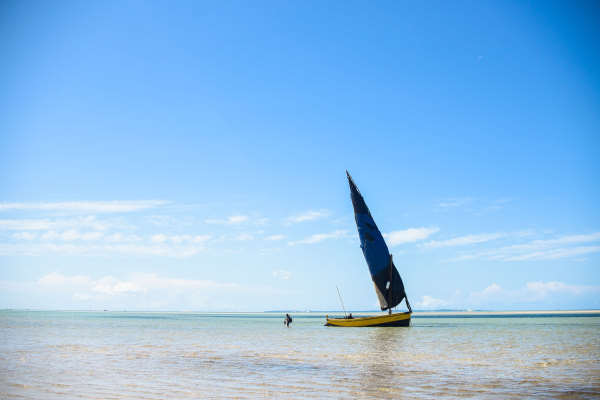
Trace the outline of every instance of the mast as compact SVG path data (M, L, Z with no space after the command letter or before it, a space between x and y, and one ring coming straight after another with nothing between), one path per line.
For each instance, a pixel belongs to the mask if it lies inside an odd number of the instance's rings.
M390 303L391 304L391 291L393 275L393 257L391 253L390 255L390 260L389 273L388 292L388 307ZM392 307L389 307L389 315L393 314L392 313Z
M336 288L338 293L339 299L343 309L345 317L347 318L347 316L345 308L343 302L338 286L336 284Z

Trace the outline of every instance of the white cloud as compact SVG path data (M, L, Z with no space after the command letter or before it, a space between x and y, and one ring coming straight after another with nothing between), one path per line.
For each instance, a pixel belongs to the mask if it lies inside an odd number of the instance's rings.
M104 234L105 233L101 232L95 231L97 232L86 232L82 234L81 235L81 239L84 240L88 241L93 240L97 240L101 238Z
M73 299L77 300L78 301L87 301L93 298L92 297L92 296L88 294L84 293L79 293L77 292L73 294Z
M234 215L236 216L232 216L228 217L227 222L231 224L238 224L244 222L248 220L248 217L243 215Z
M276 303L273 299L280 298L285 294L287 299L293 291L261 284L257 284L217 281L205 279L188 279L151 273L134 273L126 276L106 275L93 276L81 275L71 275L54 272L43 276L36 281L0 281L0 289L3 293L3 299L22 308L99 309L105 308L116 310L170 310L193 311L255 311L261 309L272 309Z
M258 292L267 287L257 287L230 282L218 282L210 280L176 278L163 276L152 273L140 273L131 275L128 279L121 279L108 275L95 279L89 276L77 275L68 275L54 272L41 277L37 282L38 286L48 289L61 290L71 290L80 297L90 298L99 295L116 296L125 294L148 293L152 291L163 290L174 292L204 290L230 290L250 292ZM287 279L292 275L287 270L275 271L281 279Z
M125 234L117 232L107 236L106 235L104 239L108 242L112 243L123 242L138 242L142 240L139 236L131 234Z
M330 233L326 233L314 234L306 238L301 240L288 242L288 245L292 246L299 244L314 244L329 239L334 239L343 237L347 235L347 230L337 230Z
M490 204L485 207L475 215L480 215L490 211L495 211L503 209L506 204L511 202L513 200L509 198L502 198L494 201Z
M151 237L151 241L155 243L162 243L166 241L167 241L167 236L163 234L156 234L152 236Z
M277 241L285 239L286 236L282 234L275 234L277 235L272 235L265 237L265 240L273 241Z
M185 258L193 256L204 250L204 247L200 246L187 245L179 246L167 245L162 243L157 245L140 245L128 244L108 245L87 249L76 249L83 251L83 254L99 254L112 253L142 256L160 256L178 258Z
M0 203L0 211L15 210L59 211L64 212L101 213L118 213L131 212L154 208L167 204L169 202L162 200L141 200L137 201L82 201L60 202L12 203Z
M211 239L213 237L210 235L195 235L197 236L193 236L191 240L194 243L203 243Z
M155 289L178 289L182 288L193 289L236 289L242 286L236 283L224 282L218 282L210 280L185 279L179 278L173 278L160 276L151 272L150 274L142 274L136 275L132 278L132 282L146 290Z
M440 202L438 205L439 208L447 209L448 208L454 208L461 207L470 203L474 200L473 199L468 197L464 197L466 198L452 198L446 199Z
M91 291L103 294L110 295L115 295L119 294L140 292L145 291L138 283L134 282L121 281L111 276L106 276L94 282L91 288Z
M58 234L54 232L52 233L56 234L58 239L66 241L71 241L80 239L81 235L75 230L69 230Z
M532 249L547 248L559 244L559 245L579 243L586 243L591 242L600 241L600 232L596 232L589 234L582 234L562 236L562 237L552 239L534 240L527 244L523 245L516 245L512 248Z
M5 219L0 221L0 229L5 230L45 230L53 228L56 224L52 221L47 219Z
M272 271L272 275L276 278L284 280L288 280L291 276L293 274L289 271L281 269L277 270Z
M431 235L439 231L439 228L435 227L429 228L421 227L423 228L410 228L405 230L397 231L393 231L389 233L382 235L387 239L387 243L391 246L395 246L401 244L414 242L425 239Z
M145 220L152 224L156 226L163 227L171 225L175 225L179 222L181 222L177 219L171 216L165 215L150 215L145 217Z
M500 257L503 261L508 261L543 260L548 260L572 257L588 254L600 252L600 246L577 246L579 247L564 248L552 249L517 255Z
M493 200L480 199L467 197L463 197L461 198L450 198L440 201L437 205L436 209L439 211L449 211L453 209L462 209L474 214L474 215L479 216L490 212L494 212L502 209L509 203L514 200L510 198L501 198Z
M63 285L75 286L88 285L91 281L90 277L80 275L68 276L55 272L53 272L44 276L37 281L38 284L45 286L65 286Z
M26 232L20 232L12 234L12 237L19 240L34 240L37 236L37 234L36 233Z
M549 294L560 293L566 293L570 294L577 295L590 291L599 290L593 286L575 285L571 285L556 281L546 282L537 281L539 282L528 282L526 285L526 290L531 293L539 297L544 297Z
M503 302L507 301L509 299L513 302L516 298L516 292L511 293L507 293L501 286L496 283L492 283L484 289L480 291L471 292L469 296L468 301L471 305L477 305L494 303L498 301Z
M41 230L74 229L92 229L101 231L106 230L110 227L112 223L108 221L100 221L94 216L87 216L85 217L54 219L6 219L0 220L0 230L18 230L22 231Z
M189 235L173 235L169 237L169 239L170 241L177 244L185 242L189 242L193 238Z
M177 235L155 234L150 238L153 243L163 243L168 242L176 244L189 243L203 243L211 239L211 235Z
M547 260L577 257L583 255L600 252L600 246L596 245L590 246L574 246L575 244L588 243L600 241L600 232L596 232L589 234L570 235L549 239L540 239L531 241L526 243L518 244L472 253L463 253L448 261L461 261L477 259L483 259L501 261L508 261ZM526 232L516 233L522 237L529 235L531 233Z
M239 241L246 241L253 240L254 238L254 236L250 234L246 233L242 233L242 234L237 235L235 239Z
M507 236L503 233L488 233L486 234L479 234L467 235L439 241L434 240L423 244L424 247L436 248L440 247L461 246L486 242L500 238Z
M79 231L71 229L63 232L59 232L52 230L46 232L41 235L39 239L50 241L54 240L67 241L76 241L80 240L89 241L97 240L103 237L104 233L103 232L95 231L80 233Z
M502 288L499 284L493 283L481 291L474 292L470 293L469 302L476 304L530 304L550 299L556 299L557 295L566 296L579 296L592 293L600 293L600 286L582 285L574 285L556 281L542 282L544 281L527 282L523 287L514 290Z
M198 289L234 289L239 287L239 284L229 283L220 283L208 280L194 280L164 277L153 273L147 274L137 274L126 280L116 278L110 275L95 279L88 276L78 275L69 276L54 272L44 276L37 281L38 285L45 288L55 289L74 290L75 297L81 299L83 298L88 299L98 294L112 296L142 292L145 293L151 290L163 289L174 290L189 289L193 290Z
M130 243L101 243L75 242L73 243L0 243L0 255L12 256L21 255L36 256L48 254L73 255L96 256L106 256L110 254L121 254L135 256L158 256L178 258L185 258L193 256L205 250L204 243L193 243L177 245L169 243L138 244Z
M467 261L477 259L482 259L487 258L487 256L491 253L488 251L483 251L485 252L469 253L464 253L457 255L459 256L454 257L444 260L446 262L456 262Z
M420 308L433 309L445 306L448 304L445 300L437 299L433 297L428 295L423 295L421 301L416 302L416 306Z
M269 221L269 219L265 217L261 217L263 218L257 218L254 222L256 225L261 226L267 225Z
M330 211L323 209L318 211L310 210L303 213L288 217L285 221L290 224L297 223L314 220L319 219L326 217L330 215Z
M225 219L206 219L204 223L211 224L230 225L234 225L243 223L247 221L248 221L249 217L245 215L233 215L231 216L230 216Z
M501 286L495 283L492 283L492 284L485 288L481 293L484 295L492 295L500 293L502 290Z

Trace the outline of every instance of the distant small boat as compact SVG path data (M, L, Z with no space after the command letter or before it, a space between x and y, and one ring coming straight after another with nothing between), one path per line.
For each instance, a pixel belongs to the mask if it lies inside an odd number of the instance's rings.
M356 223L360 239L362 250L370 272L382 311L389 310L388 315L384 315L365 317L326 318L326 326L353 327L396 326L409 326L412 310L408 301L403 283L398 271L395 266L391 255L381 233L377 227L363 198L348 171L346 171L349 182ZM403 299L406 303L409 312L392 313L392 309L402 302Z

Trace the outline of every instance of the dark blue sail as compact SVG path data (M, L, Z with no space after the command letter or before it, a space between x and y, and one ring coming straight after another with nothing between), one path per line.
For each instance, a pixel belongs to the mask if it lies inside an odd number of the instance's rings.
M363 198L348 172L346 170L349 182L356 223L361 243L361 247L371 275L380 304L382 310L391 309L400 303L406 296L404 286L401 278L394 264L386 244L381 233L377 227Z

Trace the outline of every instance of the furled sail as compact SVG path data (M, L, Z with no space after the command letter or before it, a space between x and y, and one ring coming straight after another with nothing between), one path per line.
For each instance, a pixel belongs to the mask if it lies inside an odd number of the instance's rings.
M400 303L406 297L404 286L401 278L394 264L386 244L381 233L377 227L363 198L349 173L346 171L349 182L355 217L363 253L369 268L370 272L380 304L382 310L391 309Z

